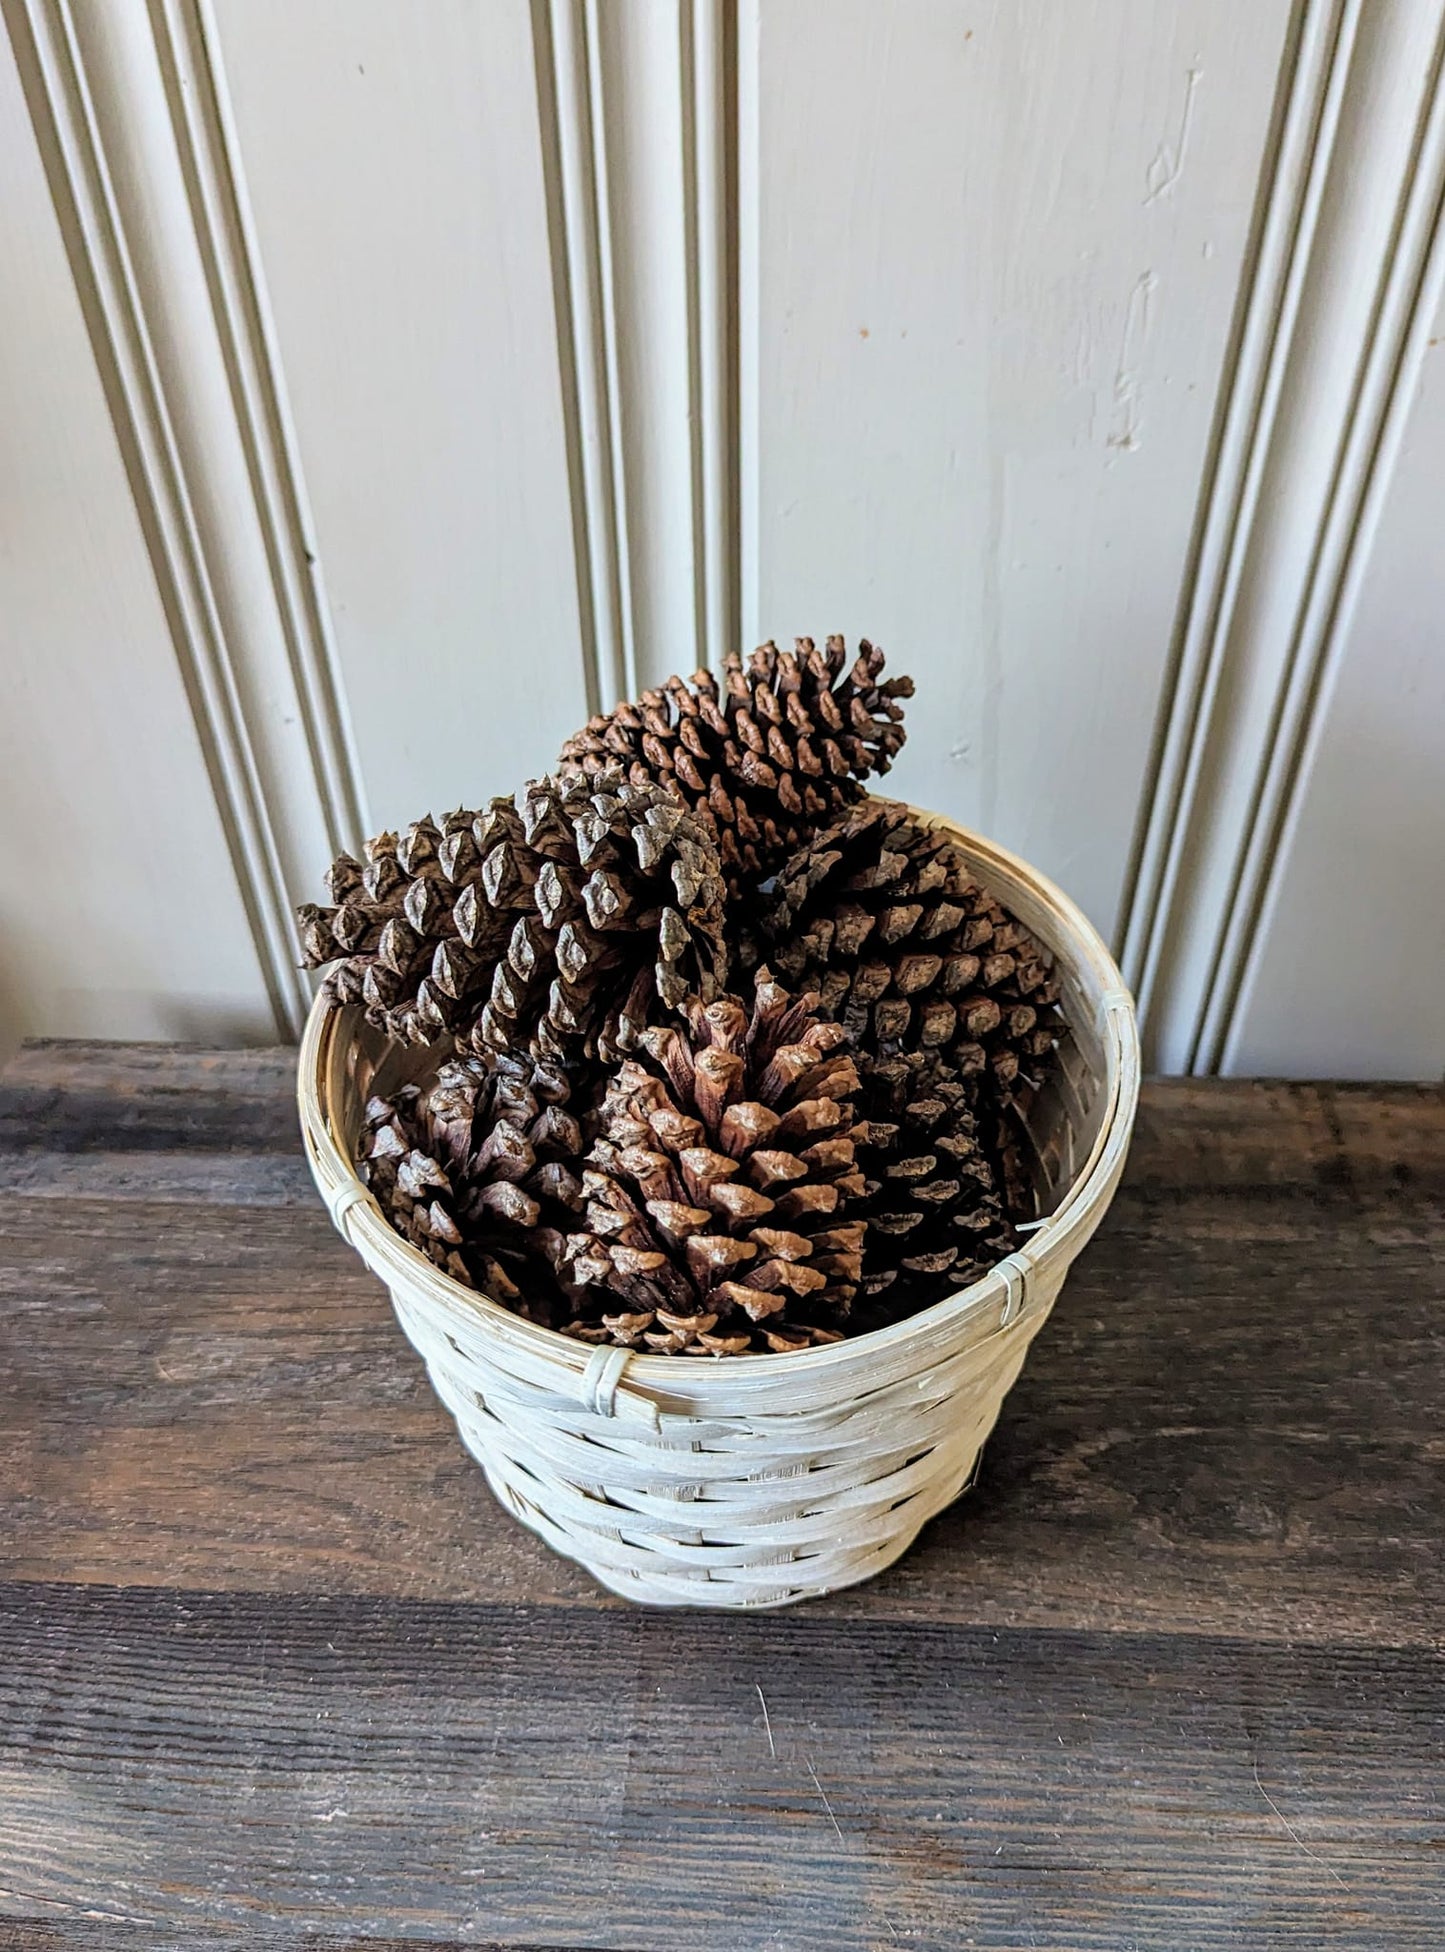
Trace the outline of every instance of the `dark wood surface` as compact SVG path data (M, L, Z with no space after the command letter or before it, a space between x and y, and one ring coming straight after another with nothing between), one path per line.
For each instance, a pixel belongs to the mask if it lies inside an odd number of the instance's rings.
M1148 1087L1128 1179L1007 1403L977 1490L932 1526L903 1564L869 1585L779 1615L738 1618L629 1610L499 1512L431 1396L378 1286L328 1227L298 1155L288 1054L66 1044L26 1049L0 1083L0 1951L478 1946L580 1948L1022 1948L1108 1952L1445 1945L1445 1504L1441 1390L1445 1284L1445 1108L1434 1090L1177 1082Z

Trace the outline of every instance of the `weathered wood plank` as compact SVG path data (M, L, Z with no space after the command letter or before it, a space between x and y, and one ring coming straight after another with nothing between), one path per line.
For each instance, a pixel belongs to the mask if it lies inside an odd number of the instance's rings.
M1445 1181L1445 1117L1439 1092L1179 1082L1149 1088L1128 1182L1009 1401L976 1494L937 1523L901 1568L825 1609L1084 1628L1138 1626L1407 1641L1432 1635L1441 1599L1442 1518L1436 1430L1445 1229L1432 1188ZM50 1045L31 1047L8 1075L50 1108L24 1148L1 1154L6 1376L0 1447L4 1564L18 1576L463 1598L613 1605L495 1509L392 1324L383 1293L331 1232L309 1194L289 1122L283 1152L265 1108L289 1114L290 1054Z
M173 1202L219 1206L315 1206L315 1187L303 1158L280 1151L185 1150L169 1147L159 1150L0 1150L0 1193L66 1202L94 1199L99 1188L107 1201Z
M986 1457L980 1490L937 1523L899 1569L826 1609L1096 1628L1115 1626L1410 1642L1438 1631L1445 1522L1437 1449L1445 1222L1392 1189L1218 1200L1154 1186L1126 1187L1035 1349ZM4 1561L17 1576L469 1598L612 1604L496 1510L394 1326L383 1293L312 1207L255 1209L96 1201L10 1198L3 1211L8 1398L0 1444Z
M258 1926L229 1930L189 1922L178 1930L150 1925L138 1926L108 1920L68 1917L61 1920L17 1917L8 1921L0 1917L0 1952L304 1952L445 1952L506 1952L496 1940L469 1939L464 1945L456 1939L376 1937ZM565 1947L526 1941L526 1952L605 1952L605 1948L575 1942Z
M65 1040L27 1043L0 1074L0 1150L76 1151L185 1149L235 1152L249 1149L298 1151L294 1090L296 1052L286 1048L218 1050L159 1044L124 1044Z
M1277 1191L1307 1192L1316 1197L1386 1188L1419 1198L1445 1197L1445 1091L1426 1086L1174 1078L1144 1083L1128 1172L1132 1188L1177 1188L1190 1194Z
M0 1952L155 1952L517 1945L583 1948L978 1945L1092 1952L1324 1943L1370 1951L1438 1945L1445 1870L1435 1777L1445 1706L1438 1642L1445 1521L1437 1429L1445 1295L1445 1104L1427 1090L1179 1082L1148 1088L1128 1181L1010 1398L978 1488L882 1580L774 1619L642 1614L600 1593L495 1508L392 1322L384 1293L331 1231L305 1183L290 1100L292 1054L33 1046L0 1082L0 1465L0 1866Z
M1369 1951L1437 1944L1442 1888L1437 1748L1445 1728L1445 1665L1423 1651L1261 1648L1226 1639L1009 1632L801 1614L740 1619L244 1596L11 1587L0 1592L0 1696L7 1791L0 1809L0 1862L33 1917L74 1907L153 1927L311 1918L334 1932L645 1948L790 1945L1024 1946L1217 1948L1301 1941Z

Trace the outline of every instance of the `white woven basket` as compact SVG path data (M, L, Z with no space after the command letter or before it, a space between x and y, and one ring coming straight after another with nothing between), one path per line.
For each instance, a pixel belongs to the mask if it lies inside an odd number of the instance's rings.
M401 1326L425 1361L433 1385L500 1502L559 1552L580 1562L605 1586L634 1601L736 1608L776 1607L867 1579L901 1556L921 1527L969 1485L984 1441L1073 1260L1097 1227L1122 1173L1136 1107L1140 1066L1132 1002L1102 941L1075 905L1018 858L932 814L917 815L960 845L974 870L1053 954L1070 1028L1055 1078L1029 1114L1043 1220L1019 1250L970 1287L889 1329L799 1354L701 1360L589 1347L529 1323L444 1276L391 1229L352 1166L366 1092L400 1082L409 1058L385 1048L354 1012L315 1005L300 1049L299 1104L310 1168L338 1228L389 1288Z

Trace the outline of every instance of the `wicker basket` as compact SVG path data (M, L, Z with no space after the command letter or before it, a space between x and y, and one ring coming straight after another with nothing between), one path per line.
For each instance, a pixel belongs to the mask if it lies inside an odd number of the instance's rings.
M706 1361L589 1347L528 1323L443 1275L392 1231L352 1166L365 1092L398 1084L417 1058L384 1048L353 1012L315 1005L300 1054L299 1105L311 1171L338 1228L389 1288L402 1327L426 1363L431 1381L501 1504L561 1553L582 1563L603 1585L634 1601L736 1608L776 1607L867 1579L901 1556L921 1527L969 1485L983 1444L1074 1259L1100 1222L1124 1165L1138 1095L1139 1061L1132 1002L1101 939L1073 903L1019 859L936 816L917 816L958 842L981 881L1006 902L1054 956L1072 1034L1029 1122L1043 1219L1019 1250L970 1287L891 1328L804 1353Z

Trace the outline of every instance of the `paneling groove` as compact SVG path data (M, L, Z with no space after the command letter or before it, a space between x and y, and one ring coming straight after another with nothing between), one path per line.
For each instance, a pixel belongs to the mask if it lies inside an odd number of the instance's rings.
M536 0L533 17L543 141L555 130L556 154L548 159L555 292L584 637L594 702L608 705L675 670L718 660L736 632L737 551L734 506L733 260L729 208L732 139L730 6L726 0L690 0L678 9L607 9L594 0Z
M738 606L740 642L756 645L764 636L760 597L761 553L760 531L761 409L761 184L761 0L736 0L735 55L736 131L736 317Z
M0 634L4 705L0 712L0 822L12 842L0 856L0 1055L23 1036L154 1037L218 1043L275 1041L276 1025L200 746L9 38L0 23Z
M599 157L593 107L597 86L586 0L533 0L532 11L544 166L552 242L554 291L565 418L579 601L589 711L599 711L632 691L633 660L629 616L623 597L627 581L625 491L616 426L615 342L605 199L605 166Z
M1440 621L1445 612L1445 557L1440 540L1445 431L1445 296L1443 291L1432 323L1423 325L1427 347L1412 401L1392 426L1383 506L1371 510L1368 561L1328 659L1266 889L1221 1064L1225 1073L1440 1079L1445 1066L1445 876L1439 840L1445 829L1445 672Z
M692 0L690 22L692 109L688 124L690 212L689 236L694 450L695 458L696 559L700 567L698 636L702 661L718 670L725 650L738 647L739 581L736 499L736 255L733 223L737 113L733 63L736 29L734 0Z
M246 447L256 506L303 717L315 778L333 850L356 849L371 827L296 440L244 179L212 0L151 0L152 18L211 286L218 330L231 374L238 424Z
M1216 461L1207 486L1193 577L1183 606L1176 674L1146 808L1124 946L1125 970L1144 1004L1152 1061L1162 1070L1212 1071L1227 1062L1233 1016L1301 781L1307 776L1315 707L1346 629L1420 361L1439 277L1436 239L1445 169L1445 107L1439 90L1445 13L1438 0L1385 0L1373 8L1325 2L1303 11Z
M289 442L284 404L248 246L243 193L226 147L222 89L207 61L203 20L174 0L154 8L88 9L61 0L5 0L43 154L232 859L279 1029L295 1035L310 998L308 981L296 968L291 906L310 889L318 859L361 838L363 809Z
M1162 702L1158 751L1142 800L1144 815L1121 932L1122 967L1143 1009L1151 1002L1165 927L1183 872L1184 841L1199 790L1207 728L1221 684L1228 632L1281 388L1305 270L1328 167L1359 10L1359 0L1307 0L1281 79L1281 107L1240 328L1223 400L1219 435L1205 489L1196 554L1191 564L1169 686Z
M1354 619L1445 280L1445 12L1441 10L1440 42L1428 85L1426 118L1406 175L1406 193L1389 254L1369 351L1349 423L1349 429L1282 711L1282 732L1271 752L1260 809L1230 914L1220 978L1211 991L1202 1042L1210 1070L1233 1070L1241 998L1248 990L1265 933L1264 920L1278 893L1282 862L1288 860L1324 722L1325 705Z

